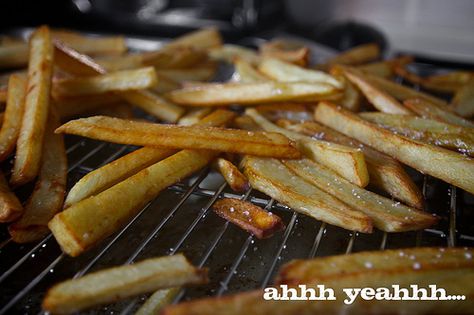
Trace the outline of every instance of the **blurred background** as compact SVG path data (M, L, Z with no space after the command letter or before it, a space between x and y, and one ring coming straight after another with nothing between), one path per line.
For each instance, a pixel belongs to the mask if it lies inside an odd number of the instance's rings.
M13 1L3 1L0 13L0 25L4 31L11 29L42 24L96 32L117 33L139 36L174 36L198 28L208 26L217 26L227 38L233 40L253 35L263 37L287 33L307 38L341 50L366 42L377 42L388 51L399 53L410 53L422 58L470 63L474 62L474 0L331 0L137 0L52 0L46 1L17 0Z

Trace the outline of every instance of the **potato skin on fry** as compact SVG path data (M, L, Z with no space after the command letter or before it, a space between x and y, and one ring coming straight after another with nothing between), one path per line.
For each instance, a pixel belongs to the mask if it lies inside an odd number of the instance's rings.
M215 202L212 208L216 214L254 235L260 239L268 238L278 231L284 229L284 225L280 217L270 212L268 212L257 206L249 202L231 198L225 198Z
M224 178L228 184L231 188L233 190L237 192L244 192L250 188L250 186L247 179L233 163L223 158L219 158L214 161L213 165L220 173Z

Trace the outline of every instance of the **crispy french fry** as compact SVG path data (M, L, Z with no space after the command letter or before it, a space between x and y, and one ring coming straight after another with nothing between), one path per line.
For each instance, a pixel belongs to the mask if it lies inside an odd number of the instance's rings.
M53 92L60 97L67 97L106 93L116 91L122 91L146 89L151 87L157 85L158 81L154 67L147 67L130 70L124 70L107 74L88 77L82 77L66 79L54 84Z
M262 83L249 83L243 84L231 83L227 83L207 85L203 87L185 88L173 91L167 94L168 98L178 104L193 106L217 106L234 104L245 105L251 105L271 102L296 101L304 99L306 101L315 101L323 99L333 99L340 96L339 90L330 85L322 83L286 82L264 82Z
M95 60L98 64L106 70L110 72L118 71L122 70L126 70L143 67L144 63L145 53L134 53L132 54L123 55L113 56L115 55L110 56L96 57Z
M369 183L369 177L364 156L361 150L345 146L314 139L304 135L281 128L267 120L254 109L247 109L246 114L251 117L262 128L267 131L274 132L278 132L286 136L296 142L300 151L309 158L330 168L335 171L340 175L355 184L364 187Z
M278 103L274 104L269 104L259 105L255 107L257 111L268 119L272 121L276 121L280 119L286 119L299 122L313 120L312 116L313 116L306 106L296 103Z
M331 67L330 72L338 81L342 83L344 87L342 99L338 100L338 104L339 104L350 110L354 112L358 112L360 108L361 104L362 96L358 89L344 76L342 71L342 67L336 65L336 66Z
M266 82L272 80L255 69L253 65L241 58L237 58L233 61L234 65L235 71L233 78L238 82L245 83L251 83Z
M6 180L2 172L0 170L0 222L4 223L5 222L10 222L15 220L23 214L24 210L20 202L14 193L10 189Z
M173 40L169 42L165 45L163 49L174 49L177 47L191 47L195 49L201 49L206 50L222 46L222 38L219 32L216 28L205 28L192 32L188 33Z
M59 124L59 119L56 113L51 112L49 118L44 141L41 166L38 179L33 192L26 204L24 213L20 219L9 226L8 230L13 240L18 243L25 243L39 240L47 235L49 231L47 224L55 214L62 209L65 194L67 175L67 158L62 135L54 134L54 130Z
M438 74L432 75L425 78L425 83L431 86L435 86L441 88L449 89L451 91L456 91L465 84L473 77L474 77L474 73L469 71L453 71L448 73Z
M103 93L105 94L87 95L66 98L56 99L57 109L61 118L63 119L67 119L85 114L92 113L98 109L110 107L111 105L115 104L121 100L117 95L110 93Z
M148 147L144 147L128 154L95 170L90 172L83 177L72 187L67 196L65 203L66 208L84 199L97 194L107 189L133 175L145 168L175 153L175 149L164 149ZM232 112L223 110L216 110L196 124L203 126L223 126L232 120L236 116Z
M217 65L213 62L207 62L191 68L175 69L157 69L157 74L163 76L176 82L181 83L188 81L207 81L214 77L217 71Z
M474 116L474 76L457 91L452 101L451 105L456 113L461 116L468 118Z
M234 124L237 128L246 130L251 131L260 131L263 129L258 125L257 125L253 119L250 116L246 115L241 115L243 116L239 116L234 119Z
M345 203L367 215L373 220L374 226L383 231L388 232L398 232L423 229L437 223L437 218L431 215L403 205L359 187L339 176L333 171L323 166L306 159L302 159L297 161L284 160L283 163L292 171L310 183L322 190L332 195Z
M187 68L195 66L207 60L207 53L203 50L187 46L185 47L177 47L173 49L162 49L155 52L150 52L146 54L143 58L143 64L153 66L158 69L176 69Z
M314 122L306 122L301 124L291 125L285 126L290 130L300 132L311 137L361 149L364 155L370 179L370 183L387 192L393 197L415 208L422 209L424 202L422 194L416 185L404 169L400 163L391 157L372 148L352 138L346 136L332 129Z
M66 43L67 45L80 52L89 55L118 55L124 53L127 49L125 39L123 36L111 36L107 37L103 36L99 37L87 36L75 32L58 30L54 30L51 32L53 38Z
M117 92L118 95L133 105L138 107L156 116L161 119L172 122L176 122L180 116L184 113L184 109L174 104L167 102L150 91L143 90L138 90L136 91L127 91ZM59 42L55 42L55 62L60 68L69 73L80 76L87 76L101 74L105 74L106 70L87 56L83 55Z
M414 58L410 56L402 56L396 58L367 64L363 65L357 66L357 69L365 73L375 75L384 78L391 78L394 74L394 67L398 65L403 66L412 62Z
M26 89L26 80L21 76L14 74L10 76L8 88L8 99L5 111L5 116L0 132L0 161L4 161L14 150L18 137L24 110L24 104Z
M212 112L212 108L208 107L204 107L200 108L192 108L183 116L179 119L178 124L178 125L182 125L187 126L192 125L196 123L211 112Z
M332 65L336 64L345 65L358 65L366 63L374 60L380 57L380 48L375 44L365 44L353 48L349 50L345 51L326 61L325 65Z
M286 284L300 292L305 292L297 286L304 283L309 289L321 284L334 290L336 300L315 301L311 300L299 301L263 300L264 289L218 297L207 298L171 305L165 308L162 315L200 315L215 314L238 315L242 314L253 315L294 315L339 314L343 313L359 315L374 314L466 314L472 313L474 290L473 282L474 276L472 259L466 259L474 254L472 249L452 248L415 248L410 249L363 252L347 255L333 256L308 260L296 260L284 266L280 271L276 286ZM431 285L444 289L446 294L465 295L465 300L451 300L435 299L430 301L416 300L411 301L387 299L382 300L357 298L352 304L346 305L343 301L348 298L343 288L388 288L387 296L395 295L393 286L395 282L399 289L404 288L408 289L407 295L415 296L410 286L416 283L420 289L426 289L429 295ZM277 293L283 294L280 288ZM404 292L397 296L404 296Z
M213 59L220 61L224 61L229 63L233 63L237 59L243 60L252 65L257 65L260 61L260 57L255 50L250 49L242 46L226 44L221 47L216 48L209 51L209 56Z
M157 74L158 82L158 84L150 89L152 91L156 93L161 94L166 93L179 88L181 87L181 84L163 75L161 75Z
M302 66L307 66L309 59L310 52L309 48L304 46L298 45L285 40L275 40L266 42L259 46L259 50L262 55L266 57L275 58L297 65Z
M297 82L302 81L307 82L324 83L332 85L339 89L343 88L342 83L337 80L331 75L321 71L315 70L307 69L273 58L263 58L258 68L260 72L261 72L275 80L283 82Z
M365 79L370 83L376 87L384 91L400 101L404 101L411 98L422 98L441 106L447 106L447 102L441 99L428 94L402 85L386 79L371 74L365 73Z
M368 233L372 232L372 222L370 218L361 212L357 211L330 195L316 187L310 184L292 172L278 160L265 158L261 158L246 156L242 162L244 173L250 181L252 187L289 206L299 212L319 220L350 230Z
M134 264L110 268L88 274L80 278L68 280L55 285L48 291L43 302L43 308L52 313L73 313L94 306L113 302L125 298L156 290L178 286L202 284L207 282L207 270L195 267L181 254L176 255L147 259Z
M411 117L397 115L378 113L361 113L360 116L365 119L375 123L387 129L415 140L421 140L428 143L439 146L457 150L460 152L473 156L474 154L474 133L471 128L463 127L416 116L409 116Z
M30 39L30 58L28 70L28 80L24 108L24 112L17 144L16 156L10 181L15 186L22 185L33 180L38 174L40 166L43 141L46 123L49 111L49 102L51 85L53 62L53 52L54 52L49 30L45 25L36 30Z
M260 132L251 132L235 129L216 128L216 127L166 125L144 122L129 121L103 116L94 116L96 117L83 118L68 122L55 131L59 133L69 133L117 143L150 146L162 146L172 148L205 149L226 152L264 156L292 158L297 158L301 155L286 137L276 133Z
M167 305L172 303L174 299L181 289L180 287L177 287L169 289L162 289L157 291L150 296L145 302L137 311L134 315L153 315L157 314Z
M257 206L249 202L231 198L224 198L214 203L212 207L213 211L218 215L250 233L254 235L259 239L269 238L276 232L284 229L284 225L280 217L270 212L268 212Z
M223 158L217 158L213 164L214 168L218 170L228 184L231 189L237 192L243 192L247 191L250 187L247 179L233 163Z
M413 113L406 108L393 97L381 90L374 86L365 78L363 74L352 69L346 68L342 70L346 78L356 85L374 107L380 111L388 113L409 115Z
M474 128L474 123L452 112L451 108L446 106L442 107L436 104L422 98L417 98L413 99L407 99L404 103L405 106L420 116L426 118L461 126L470 128Z
M459 187L469 192L474 193L474 160L466 156L441 148L410 139L393 133L363 119L345 110L327 102L321 102L316 109L315 114L316 120L326 125L377 149L410 166L424 173L441 179L451 184Z
M77 256L94 245L113 233L132 218L140 209L167 187L188 176L205 166L215 157L217 153L203 150L199 151L183 150L142 170L136 174L100 193L83 200L55 215L48 225L64 252L71 256Z

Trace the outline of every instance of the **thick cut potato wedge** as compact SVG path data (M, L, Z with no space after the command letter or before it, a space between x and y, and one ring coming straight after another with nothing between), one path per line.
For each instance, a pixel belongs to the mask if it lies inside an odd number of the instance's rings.
M247 109L246 114L251 117L262 129L272 132L278 132L286 136L296 142L300 151L309 158L330 168L348 180L357 185L364 187L369 183L369 177L364 156L361 150L345 146L314 139L298 133L281 128L267 120L254 109Z
M229 63L233 63L237 59L243 60L252 65L256 65L260 62L261 58L256 51L242 46L234 45L230 44L226 44L221 47L216 48L209 51L209 55L212 59L220 61L224 61Z
M86 95L106 93L109 92L146 89L157 85L158 81L155 69L152 67L146 67L132 70L124 70L107 74L89 77L82 77L66 79L62 80L54 85L53 92L60 97L66 97Z
M235 70L233 77L235 81L243 83L253 83L266 82L272 80L258 71L254 67L252 64L240 58L236 58L233 63Z
M423 209L424 201L421 192L399 162L391 157L372 148L352 138L346 136L332 129L314 122L306 122L301 124L289 124L285 127L291 130L302 133L315 138L361 149L364 155L371 184L387 192L393 197L411 206L419 209Z
M2 172L0 170L0 222L4 223L5 222L10 222L15 220L21 216L24 211L23 207L18 199L15 194L11 191L9 186Z
M95 170L90 172L83 177L72 187L67 196L65 204L65 209L73 204L105 190L133 175L145 168L175 153L175 149L168 149L147 147L143 147ZM216 110L196 124L203 126L221 126L225 125L235 117L235 114L229 111L221 110Z
M54 133L54 129L59 125L59 119L56 113L51 111L48 121L43 148L42 159L39 176L32 194L26 204L24 213L20 219L9 226L8 230L13 240L18 243L25 243L39 240L49 234L48 223L56 213L62 210L66 187L67 175L67 159L64 144L63 136Z
M380 56L380 48L375 44L365 44L350 49L339 54L333 57L326 61L325 65L329 66L337 64L344 65L357 65L364 64L379 58Z
M10 182L15 186L22 185L33 180L38 174L40 166L44 134L50 106L49 101L50 95L53 65L53 57L54 51L51 39L50 31L47 27L43 26L34 32L30 39L30 57L28 69L28 80L24 108L25 108L22 120L20 132L17 142L17 147L14 165Z
M219 171L219 172L223 177L231 189L237 192L243 192L247 191L250 187L247 179L232 162L223 158L219 158L214 161L213 165L215 169Z
M372 232L372 220L366 215L354 209L299 177L278 160L265 158L261 158L246 156L242 162L244 173L250 181L252 187L287 205L296 211L322 221L350 230L368 233Z
M192 106L216 106L236 104L243 105L253 105L261 103L291 101L315 101L323 99L332 99L340 97L339 90L332 86L324 83L284 82L265 82L261 83L241 83L243 84L231 83L213 84L200 87L185 88L173 91L167 94L169 99L178 104Z
M342 70L346 78L351 81L354 85L358 87L359 89L376 109L385 113L402 114L409 115L413 113L405 107L400 103L393 97L383 91L372 85L369 81L365 79L363 73L359 72L354 69L346 69L348 68Z
M281 134L268 132L248 132L243 130L198 126L183 126L158 124L125 120L103 116L96 116L71 121L58 128L55 132L79 135L100 140L118 143L146 146L195 149L205 149L226 152L263 156L293 158L298 158L300 155L297 149L293 147L291 141Z
M317 70L307 69L273 58L263 58L258 68L260 72L275 80L282 82L307 82L324 83L332 85L335 87L340 89L344 87L342 83L329 74Z
M183 150L167 158L144 169L132 176L96 195L83 200L60 212L50 221L48 225L64 252L71 256L77 256L96 244L119 229L135 215L150 201L158 195L162 190L206 166L218 154L210 151L199 151Z
M457 91L452 101L451 105L456 113L464 117L468 118L474 116L474 75L470 80Z
M423 229L437 223L437 218L430 214L422 212L371 192L351 183L324 166L306 159L302 159L296 161L284 160L283 162L288 168L299 176L320 189L332 195L345 203L367 215L373 220L374 226L383 231L388 232L398 232Z
M461 117L456 114L447 106L443 107L422 98L417 98L413 99L408 99L404 101L404 105L418 115L422 117L448 123L465 127L474 128L474 123L467 119Z
M158 314L166 306L172 303L174 299L181 289L181 287L176 287L169 289L162 289L157 291L153 293L137 311L134 315L154 315Z
M265 57L275 58L297 65L306 67L308 65L310 54L310 50L309 48L287 40L271 40L273 41L265 42L259 46L259 50L261 55Z
M15 147L20 131L21 123L23 117L26 88L26 81L22 76L15 74L10 76L8 87L8 98L6 106L4 120L0 132L0 162L5 160L13 151Z
M113 302L125 298L160 289L169 288L184 285L207 283L207 270L194 267L181 253L176 255L147 259L134 264L110 268L88 274L80 278L68 280L55 285L48 291L43 302L43 308L52 313L74 313L94 306Z
M321 102L315 110L315 116L316 120L326 125L358 140L380 151L385 153L402 162L424 173L443 180L451 184L459 187L469 192L474 193L474 160L461 154L414 140L395 134L390 131L371 123L356 115L333 104L326 102Z
M387 129L415 140L420 140L431 144L456 150L462 153L474 156L474 130L471 128L454 125L434 120L413 116L408 117L406 116L378 113L368 113L361 113L360 116L365 119L375 123Z
M215 213L226 220L231 222L244 230L254 235L259 239L269 238L277 231L284 229L284 225L280 217L270 212L268 212L257 206L249 202L231 198L226 198L219 200L213 204L212 208Z

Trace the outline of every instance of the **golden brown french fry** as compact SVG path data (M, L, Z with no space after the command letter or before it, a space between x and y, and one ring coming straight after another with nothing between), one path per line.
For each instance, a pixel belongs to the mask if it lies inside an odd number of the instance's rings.
M441 179L451 184L459 187L469 192L474 193L474 160L464 155L441 148L410 139L393 133L365 120L358 116L333 104L326 102L321 102L316 109L315 114L315 119L324 124L379 150L408 165L424 173Z
M214 161L213 165L215 169L219 171L219 172L224 178L227 183L231 189L237 192L243 192L247 191L250 187L247 179L239 170L233 163L223 158L219 158Z
M333 99L340 96L339 91L334 87L330 85L322 83L288 82L264 82L262 83L233 83L211 84L201 87L185 88L173 91L167 94L169 99L178 104L193 106L216 106L236 104L243 105L251 105L271 102L296 101L304 99L304 101L315 101L323 99Z
M345 203L367 215L373 220L374 226L383 231L388 232L398 232L423 229L433 225L438 221L437 218L430 214L422 212L371 192L351 183L343 178L333 171L319 164L306 159L302 159L296 161L284 160L283 163L293 172L318 188L332 195Z
M369 63L355 67L362 72L378 76L384 78L391 78L394 74L394 67L398 65L403 66L407 64L412 63L414 59L412 56L403 56L395 58L376 62Z
M380 111L388 113L409 115L413 113L406 108L393 97L381 90L374 86L366 79L362 73L352 69L346 68L342 70L346 78L356 85L374 107Z
M205 50L193 48L194 47L185 46L187 47L177 47L173 49L168 48L163 49L153 52L149 52L144 55L143 60L143 64L146 65L153 66L158 69L174 69L189 68L195 66L207 60L207 54Z
M74 313L98 305L110 303L115 301L155 290L184 285L193 285L207 283L207 270L194 267L181 253L176 255L147 259L130 265L120 266L102 270L88 274L80 278L63 281L49 289L43 302L43 308L49 312L65 314Z
M167 102L150 91L144 90L138 90L136 91L126 91L116 93L133 105L138 107L166 121L172 122L176 122L180 116L184 113L184 109L174 104ZM87 56L83 55L59 42L55 42L55 62L60 68L69 73L80 76L87 76L101 74L105 74L106 70Z
M52 111L49 116L48 124L45 133L41 165L38 179L33 192L26 204L24 213L20 219L9 226L8 230L13 240L18 243L24 243L36 241L46 236L49 232L47 224L56 213L62 210L65 194L67 175L67 159L64 145L63 136L54 133L54 129L59 125L59 119L56 114Z
M275 40L266 42L259 46L259 50L260 54L266 57L276 58L294 64L301 66L307 66L309 59L310 51L308 47L303 46L284 40Z
M212 108L208 107L204 107L200 108L190 108L188 112L178 120L178 125L182 125L187 126L192 125L196 123L211 112L212 112Z
M474 77L474 73L470 71L453 71L447 73L432 75L425 78L425 83L431 86L435 86L441 88L449 89L451 91L455 91L465 84L473 77Z
M163 75L159 75L157 72L158 83L159 82L156 86L152 87L150 90L156 93L161 94L166 93L179 88L181 87L181 84Z
M339 89L343 88L342 83L337 80L331 75L321 71L308 69L303 68L275 58L263 58L258 68L260 72L261 72L275 80L283 82L297 82L302 81L307 82L324 83L332 85Z
M246 156L242 162L244 173L250 181L252 187L287 205L296 211L322 221L350 230L368 233L372 232L372 222L370 218L361 212L357 211L330 195L316 187L310 184L292 172L278 160L274 159Z
M333 57L326 61L325 66L336 65L334 64L347 65L358 65L366 63L374 60L380 58L380 47L376 44L365 44L363 45L357 46L341 53Z
M5 45L0 46L0 69L10 68L25 67L28 63L28 56L29 52L28 48L28 44L24 43L18 43L10 45L5 46Z
M121 55L113 56L115 55L108 56L96 57L95 60L99 65L109 72L119 71L122 70L126 70L143 67L144 63L143 61L145 57L145 53L132 53L134 54Z
M57 99L55 101L57 105L56 107L61 118L63 119L67 119L85 114L89 114L94 112L99 109L104 108L110 107L111 105L115 104L121 100L118 96L112 93L103 93L105 94L87 95L73 97Z
M454 113L451 108L446 106L442 107L425 99L421 98L417 98L413 99L408 99L404 101L404 105L418 115L422 117L461 126L470 128L474 128L474 123Z
M342 67L337 65L330 68L329 72L344 86L343 95L341 99L337 101L337 103L354 112L358 112L360 108L361 104L362 96L358 89L344 76L342 71Z
M307 107L301 104L295 103L278 103L274 104L265 104L256 106L255 109L266 118L272 121L276 121L280 119L286 119L299 122L313 120L311 111L309 111Z
M49 30L47 26L42 26L35 31L30 39L30 57L28 71L28 80L24 108L24 112L17 144L15 160L12 172L12 176L10 180L13 186L19 186L31 181L38 175L41 160L44 132L50 107L49 103L53 64L53 47Z
M173 40L167 43L162 49L174 49L177 47L191 47L195 49L201 49L206 50L222 46L223 41L221 36L219 32L216 28L205 28L192 32L188 33Z
M55 40L59 40L66 43L67 45L80 52L89 55L118 55L124 53L127 49L125 39L123 36L108 36L110 37L103 36L99 37L85 36L79 33L69 31L57 30L52 30L52 36Z
M251 83L266 82L272 80L256 70L252 64L248 62L241 58L237 58L233 60L235 71L233 78L236 82L247 83Z
M304 292L298 285L303 284L310 288L320 285L334 290L336 300L315 300L297 301L267 300L263 299L264 290L258 290L219 297L204 298L166 307L161 315L202 315L215 314L238 315L303 315L326 314L352 314L356 315L379 314L468 314L472 312L474 291L473 281L474 275L472 261L473 250L469 248L414 248L408 249L367 252L305 260L296 260L284 266L280 271L280 275L276 285L278 295L283 293L279 285L286 284L290 288L295 288L297 293ZM398 285L398 289L407 289L407 296L416 296L410 285L416 284L420 288L426 289L429 297L431 284L446 291L442 295L465 295L465 300L434 299L429 301L421 300L408 301L400 299L406 293L395 294L394 284ZM344 302L348 297L343 288L368 288L376 290L380 288L388 288L387 296L398 296L399 300L382 300L357 298L348 306Z
M246 231L254 235L259 239L269 238L276 232L284 229L284 225L280 217L270 212L268 212L250 202L232 198L225 198L219 200L213 204L212 208L215 213L226 220L236 225Z
M0 170L0 222L4 223L5 222L12 222L18 218L22 215L24 210L20 202L14 193L10 189L6 180L2 172Z
M287 129L303 133L314 138L362 149L370 179L370 183L387 192L393 197L411 206L419 209L423 209L424 199L419 189L398 161L387 155L375 150L369 146L365 145L354 139L346 136L332 129L314 122L305 122L301 124L285 125Z
M144 122L130 121L103 116L97 116L70 121L59 128L55 132L74 134L101 140L118 143L148 146L156 146L173 148L204 149L243 154L249 154L261 156L292 158L298 158L300 155L297 149L293 147L289 139L280 134L267 132L248 132L243 130L212 127L167 125Z
M221 47L216 48L209 51L209 55L212 59L220 61L224 61L229 63L233 63L237 59L243 60L252 65L257 65L260 61L260 57L255 50L236 45L226 44Z
M50 221L48 225L64 252L71 256L77 256L113 233L127 222L143 208L147 203L158 195L162 190L197 171L207 165L218 153L204 150L199 151L183 150L142 170L136 174L100 193L83 200L60 212Z
M175 149L164 149L148 147L143 147L95 170L90 172L83 177L72 187L67 196L65 203L65 208L84 199L97 194L107 189L133 175L145 168L175 153ZM229 111L221 110L217 110L212 113L201 120L197 124L203 126L221 126L225 125L235 117L235 114Z
M104 93L118 91L138 90L145 89L155 86L158 82L155 69L152 67L146 67L132 70L124 70L102 75L86 77L80 77L61 80L61 81L54 84L53 92L60 97L69 97Z
M181 83L188 81L207 81L213 78L217 71L217 65L213 62L207 62L190 68L176 69L157 69L157 75L163 76L176 82Z
M26 80L21 76L14 74L10 76L8 88L8 99L5 111L5 116L0 132L0 161L4 161L14 150L18 137L24 110L24 104L26 89Z
M303 154L309 158L330 168L335 171L340 175L355 184L364 187L369 183L369 177L364 156L361 150L345 146L314 139L304 135L281 128L267 120L254 109L247 109L246 114L251 117L260 127L267 131L280 133L296 142L299 149Z
M157 314L167 305L172 303L174 299L181 289L180 287L177 287L169 289L162 289L157 291L150 296L145 302L137 311L134 315L153 315Z
M451 105L456 113L461 116L468 118L474 116L474 75L469 81L460 88L457 91L452 101Z
M361 117L399 134L406 136L415 140L421 140L431 144L456 150L469 155L474 155L474 133L471 128L463 127L416 116L404 116L371 112L359 114Z

